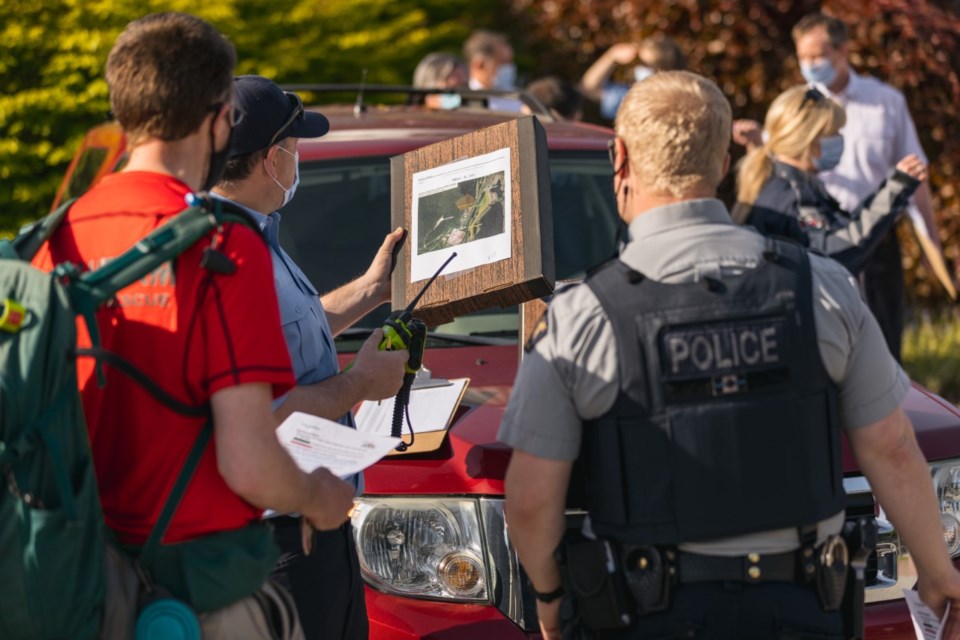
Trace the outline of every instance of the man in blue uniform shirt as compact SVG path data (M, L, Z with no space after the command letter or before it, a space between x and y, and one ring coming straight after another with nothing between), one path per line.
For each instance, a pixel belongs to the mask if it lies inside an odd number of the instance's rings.
M235 79L236 105L246 114L234 130L233 155L215 192L221 197L247 210L258 219L270 249L282 324L298 386L275 404L275 415L281 420L296 410L337 420L348 426L355 426L349 410L361 400L378 400L394 396L402 384L407 351L378 351L381 333L377 329L358 352L354 365L346 372L340 373L333 338L354 322L389 299L392 250L402 233L399 229L387 235L365 275L321 297L305 274L279 245L280 208L291 202L299 182L297 140L326 135L330 124L320 112L304 110L300 97L283 91L268 78L244 75ZM367 638L367 621L356 549L349 521L335 531L301 534L299 517L281 516L274 519L278 541L283 552L274 576L293 593L307 638ZM359 494L362 490L362 475L353 478ZM304 553L304 540L313 548Z

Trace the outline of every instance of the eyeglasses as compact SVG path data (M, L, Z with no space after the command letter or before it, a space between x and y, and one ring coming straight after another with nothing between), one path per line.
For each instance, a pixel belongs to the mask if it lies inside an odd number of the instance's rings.
M825 99L824 94L815 87L809 87L805 93L803 99L798 108L798 112L806 106L808 102L815 104Z
M616 157L615 149L616 143L616 136L607 142L607 146L609 161L613 169L616 170L616 163L615 165Z
M236 127L243 119L246 114L241 108L236 105L231 103L230 117L231 126ZM209 109L216 114L221 110L223 106L228 103L222 102L212 104Z
M268 148L274 145L285 131L299 118L303 118L304 110L302 100L297 94L284 92L293 106L293 110L290 116L281 126L272 137L267 147Z

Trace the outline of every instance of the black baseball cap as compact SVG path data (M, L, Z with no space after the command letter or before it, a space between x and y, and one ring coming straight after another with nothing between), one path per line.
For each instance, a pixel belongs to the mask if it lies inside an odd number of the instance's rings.
M285 92L270 79L255 75L247 75L234 78L235 105L244 112L244 116L234 129L232 145L232 156L243 155L266 148L289 137L306 138L316 138L324 135L330 130L329 120L319 112L304 110L299 95Z

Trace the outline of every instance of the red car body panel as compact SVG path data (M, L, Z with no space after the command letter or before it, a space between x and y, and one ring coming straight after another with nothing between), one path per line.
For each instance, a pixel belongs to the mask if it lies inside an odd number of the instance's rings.
M432 638L436 640L488 640L492 638L499 640L524 640L532 635L539 637L539 633L528 635L493 606L421 601L387 595L366 587L366 603L370 629L370 638L377 640L413 640L419 638Z

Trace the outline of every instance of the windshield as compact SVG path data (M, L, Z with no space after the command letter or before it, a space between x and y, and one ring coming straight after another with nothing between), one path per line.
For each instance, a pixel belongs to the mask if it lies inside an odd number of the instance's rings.
M387 157L302 163L300 171L301 180L296 199L282 211L280 243L321 292L330 291L363 274L390 227L390 165ZM617 217L611 186L611 168L605 153L551 152L550 164L554 226L556 274L558 280L582 278L586 270L611 256L614 248ZM516 339L519 325L518 309L491 309L458 319L454 322L437 328L435 332L453 335ZM379 327L390 310L386 304L360 321L356 326L362 328ZM363 332L353 332L338 348L345 351L353 347ZM449 340L448 345L464 344Z

